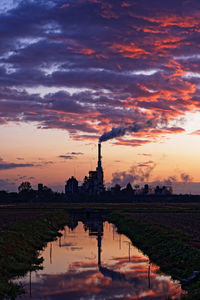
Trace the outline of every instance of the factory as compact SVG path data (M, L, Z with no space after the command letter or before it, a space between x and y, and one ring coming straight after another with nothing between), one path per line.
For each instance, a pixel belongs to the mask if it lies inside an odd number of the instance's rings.
M101 143L99 143L98 146L98 159L97 166L95 171L89 171L89 175L85 177L82 186L79 187L74 189L74 186L78 187L77 186L77 180L73 177L72 177L66 182L65 189L66 194L78 192L82 194L95 195L99 195L105 191L104 182L104 177L102 165L101 147Z

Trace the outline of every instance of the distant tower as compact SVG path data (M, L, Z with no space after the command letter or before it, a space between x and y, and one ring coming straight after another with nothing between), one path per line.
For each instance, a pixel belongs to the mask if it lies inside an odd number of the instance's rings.
M98 164L96 169L97 173L97 179L98 189L98 193L100 193L104 191L104 179L102 166L101 159L102 158L101 155L101 143L99 143L98 146Z
M73 194L78 193L78 182L74 176L73 176L67 180L65 187L65 194Z
M42 192L43 190L43 184L39 183L38 186L38 192Z

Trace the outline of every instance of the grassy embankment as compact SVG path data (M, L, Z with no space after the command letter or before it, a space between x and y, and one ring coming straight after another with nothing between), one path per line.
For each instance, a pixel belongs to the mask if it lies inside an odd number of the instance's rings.
M43 261L43 258L38 258L39 250L42 250L46 246L47 242L54 240L59 234L59 230L70 221L70 217L65 213L61 211L47 213L43 212L43 216L37 217L29 222L16 223L16 224L4 232L0 236L0 299L15 299L16 296L24 292L21 286L13 283L9 280L16 276L21 276L25 275L27 271L40 269Z
M109 221L115 224L120 232L128 236L134 244L146 254L147 254L152 262L160 266L161 271L172 276L173 279L186 279L193 274L195 270L200 271L200 250L193 245L197 245L195 236L186 234L178 228L173 229L169 226L162 224L162 213L167 214L164 209L160 214L160 220L155 221L154 213L151 211L133 213L133 211L112 214L109 218ZM200 299L200 273L195 279L187 281L182 286L189 294L183 298L190 299ZM169 211L168 216L173 215L173 213ZM176 218L177 211L174 215L174 218ZM182 216L184 220L184 212ZM195 219L195 214L193 214L193 215Z

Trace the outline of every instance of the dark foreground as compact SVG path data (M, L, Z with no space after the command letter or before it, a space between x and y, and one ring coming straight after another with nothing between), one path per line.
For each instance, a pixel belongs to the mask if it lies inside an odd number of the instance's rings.
M162 271L181 281L183 288L188 292L187 299L200 299L200 266L200 205L196 203L194 204L150 204L112 204L102 205L104 204L93 205L89 204L38 206L0 207L0 214L0 299L4 299L7 294L7 299L15 299L16 294L21 292L20 287L14 286L8 282L15 275L22 274L33 268L39 267L42 262L37 260L38 249L42 249L46 245L47 241L55 239L59 230L70 221L69 215L75 212L84 212L86 208L90 207L93 212L99 210L106 213L106 218L116 224L121 232L127 235L133 242L139 248L148 255L153 262L160 266Z

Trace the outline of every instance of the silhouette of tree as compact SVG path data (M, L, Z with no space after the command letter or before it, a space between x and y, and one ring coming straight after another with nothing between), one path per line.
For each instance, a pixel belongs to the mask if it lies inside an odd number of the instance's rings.
M25 192L29 192L32 191L32 187L30 183L31 182L26 181L28 182L23 182L19 185L18 189L19 193Z
M155 190L155 194L158 195L161 193L161 190L159 186L156 186Z
M129 183L131 182L129 182L126 187L126 191L128 192L132 192L133 190L132 185Z
M31 202L34 200L36 192L35 194L35 192L32 188L31 184L29 183L31 182L22 182L19 186L18 188L20 200L23 201L28 202L26 201Z
M122 187L118 184L116 184L114 188L115 192L120 192L121 188Z
M149 193L149 186L150 185L146 184L145 183L143 192L145 195Z

